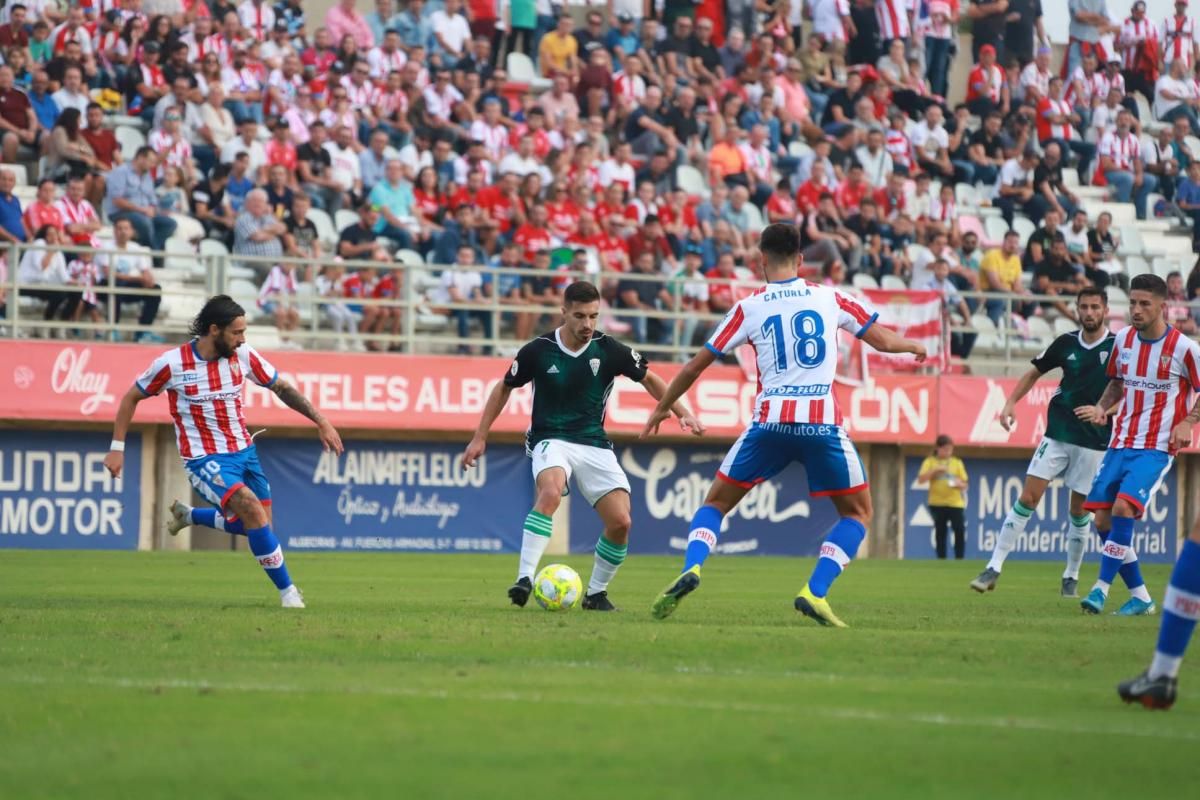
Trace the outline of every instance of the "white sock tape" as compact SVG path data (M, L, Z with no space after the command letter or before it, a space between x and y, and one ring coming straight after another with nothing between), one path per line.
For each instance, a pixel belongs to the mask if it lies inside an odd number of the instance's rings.
M259 565L265 569L274 569L283 565L284 559L282 552L281 547L277 546L274 551L269 554L261 556L256 556Z

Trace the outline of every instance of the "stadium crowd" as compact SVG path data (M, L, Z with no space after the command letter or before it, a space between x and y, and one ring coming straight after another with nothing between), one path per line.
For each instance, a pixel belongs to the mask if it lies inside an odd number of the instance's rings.
M1200 228L1200 163L1188 140L1200 132L1200 44L1184 0L1169 20L1148 20L1141 0L1125 12L1107 0L1070 0L1070 43L1061 65L1053 65L1039 0L985 0L960 7L958 0L698 0L615 0L574 9L546 0L377 0L369 10L341 0L320 20L308 20L302 2L204 0L11 0L0 11L0 139L4 162L26 162L40 175L35 199L20 202L12 175L0 170L0 240L33 244L17 266L25 293L45 301L45 317L100 319L96 283L154 289L157 258L185 215L199 222L194 231L238 255L259 257L260 304L284 331L297 326L297 285L311 281L321 298L394 298L402 287L388 263L410 250L443 269L434 302L553 305L560 283L553 271L569 267L672 276L667 283L612 279L601 287L612 312L655 308L723 314L737 299L732 279L754 277L756 235L765 221L797 222L804 238L806 264L821 281L845 285L861 274L943 292L948 310L966 322L978 306L1001 323L1005 302L964 300L960 291L1055 294L1126 281L1111 216L1088 216L1079 186L1105 186L1115 201L1136 203L1138 217L1169 214ZM329 303L323 309L334 328L380 334L399 330L399 309ZM998 208L1008 228L1026 218L1036 230L991 237L971 209ZM676 321L627 317L637 341L669 340ZM117 113L144 127L146 144L123 152L110 125ZM323 248L313 210L342 219L333 254ZM490 334L492 314L461 309L448 312L465 338L477 321ZM107 255L66 257L38 247L63 242L114 250ZM157 296L118 296L117 306L137 304L143 326L155 320ZM954 60L972 62L964 96L948 97ZM1019 314L1072 313L1067 303L1017 303ZM1200 272L1173 281L1185 302L1200 292ZM488 266L533 267L548 276L488 275ZM515 313L515 337L531 335L537 313ZM375 269L349 270L329 257L377 262ZM311 269L268 264L281 255L306 259ZM698 333L695 318L679 321L685 345ZM37 285L78 284L76 291L38 290ZM971 50L959 49L959 29L971 32ZM966 356L972 337L960 336L955 351Z

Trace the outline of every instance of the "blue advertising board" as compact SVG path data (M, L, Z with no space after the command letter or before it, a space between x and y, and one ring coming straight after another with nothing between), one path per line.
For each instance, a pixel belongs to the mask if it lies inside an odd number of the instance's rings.
M965 458L964 462L969 477L966 513L966 558L976 560L990 557L1005 516L1021 492L1029 459L999 459ZM1052 482L1009 557L1013 559L1065 560L1065 538L1069 523L1070 490L1058 480ZM1133 546L1140 560L1151 563L1172 563L1176 557L1179 507L1177 473L1173 468L1149 504L1145 515L1135 526ZM933 521L926 505L928 486L916 482L923 456L909 457L905 465L905 529L903 558L936 558ZM1100 540L1097 535L1088 541L1088 556L1099 551Z
M129 433L122 479L114 479L103 465L111 437L106 433L0 430L0 548L106 550L137 549L139 535L141 466L140 434Z
M287 550L341 550L519 552L523 521L533 501L533 482L523 445L492 445L474 469L463 471L457 466L462 445L415 442L378 442L348 441L344 456L324 452L314 439L259 439L259 457L273 491L273 526Z
M679 554L685 549L692 514L702 504L727 450L701 446L616 445L616 453L631 485L632 519L629 552L643 554ZM826 534L838 519L829 499L809 497L806 473L801 465L794 464L780 474L750 490L740 504L724 521L716 551L725 554L815 556ZM571 552L591 552L602 528L593 509L576 494L571 502Z

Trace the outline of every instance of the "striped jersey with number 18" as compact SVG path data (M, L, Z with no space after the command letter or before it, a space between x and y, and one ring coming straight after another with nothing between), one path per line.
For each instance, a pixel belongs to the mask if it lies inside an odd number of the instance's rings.
M1175 453L1169 441L1172 430L1190 411L1190 392L1200 392L1200 345L1170 325L1162 337L1152 341L1142 339L1134 327L1129 326L1118 332L1107 366L1108 376L1123 380L1124 393L1121 405L1114 421L1109 449L1147 449Z
M259 386L270 387L278 380L278 371L249 345L239 347L234 356L207 361L200 357L194 341L162 353L136 381L137 388L146 396L155 396L165 390L181 457L186 460L217 454L236 453L248 448L253 443L246 427L242 406L244 375Z
M752 421L759 423L808 423L840 426L843 418L832 391L838 356L838 328L844 329L861 338L879 316L865 302L831 287L811 283L797 278L787 281L770 283L738 302L728 313L705 346L720 357L748 342L755 348L758 373L758 390Z

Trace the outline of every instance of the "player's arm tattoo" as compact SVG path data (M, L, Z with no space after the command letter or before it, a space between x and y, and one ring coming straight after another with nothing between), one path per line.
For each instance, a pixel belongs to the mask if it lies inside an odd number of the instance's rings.
M300 391L283 379L278 379L271 389L281 401L290 408L306 417L315 423L319 424L325 420L320 413Z
M1200 423L1200 400L1199 398L1189 414L1185 417L1184 422L1194 425Z
M1123 396L1123 380L1113 377L1098 400L1096 405L1107 412L1111 411L1113 407Z

